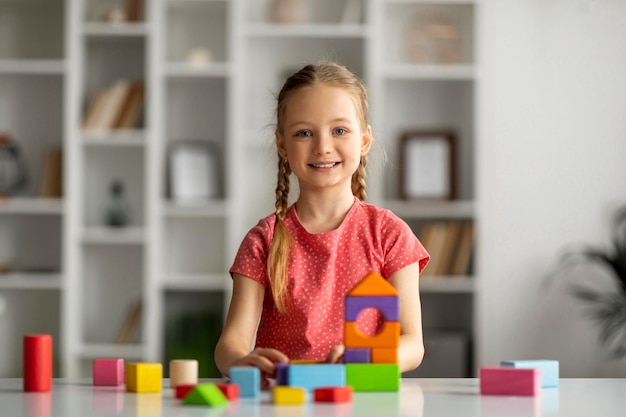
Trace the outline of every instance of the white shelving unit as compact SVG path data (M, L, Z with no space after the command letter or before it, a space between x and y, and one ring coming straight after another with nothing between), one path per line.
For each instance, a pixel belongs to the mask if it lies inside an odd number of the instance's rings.
M111 24L99 21L103 10L122 3L106 0L0 1L0 92L0 130L7 130L19 140L33 168L31 178L40 176L37 161L48 146L61 145L65 153L65 199L39 199L34 183L18 195L0 202L0 256L25 263L25 270L0 275L0 333L0 350L9 353L0 358L0 376L18 376L22 333L47 331L55 336L59 374L72 377L89 377L92 358L110 356L165 362L172 349L173 331L183 317L224 313L230 296L228 269L244 234L262 217L273 211L276 167L273 130L275 97L286 75L314 60L329 59L343 63L363 78L370 91L371 120L375 137L385 149L389 161L382 170L371 164L368 192L370 202L392 209L418 231L425 222L452 219L477 221L474 159L478 142L476 114L480 97L478 40L475 34L480 23L481 1L359 0L359 15L347 22L340 21L347 1L326 0L306 1L308 17L302 24L272 24L268 18L269 0L153 0L145 3L140 22ZM397 188L398 139L405 129L454 128L460 143L460 189L459 200L424 203L401 200ZM425 277L421 283L426 334L431 330L463 333L476 353L478 341L474 319L476 276ZM173 201L168 190L168 155L171 148L186 141L207 144L220 160L218 197L203 202L185 203ZM456 22L464 40L460 62L411 64L401 47L410 17L424 9L441 9ZM121 79L142 80L146 89L144 115L140 127L120 130L82 130L82 121L92 93ZM104 226L103 216L112 180L122 179L131 211L130 225L117 229ZM114 343L132 304L142 300L142 313L138 331L128 343ZM24 315L24 300L42 305L41 313ZM219 324L210 331L219 335ZM203 360L213 362L209 352ZM46 266L46 271L28 269Z

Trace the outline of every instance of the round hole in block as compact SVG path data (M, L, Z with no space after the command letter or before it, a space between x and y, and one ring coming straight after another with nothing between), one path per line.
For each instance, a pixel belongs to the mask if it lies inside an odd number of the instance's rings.
M357 328L362 335L370 336L374 336L378 334L382 331L384 324L384 316L382 312L378 309L374 307L367 307L359 312L357 319Z

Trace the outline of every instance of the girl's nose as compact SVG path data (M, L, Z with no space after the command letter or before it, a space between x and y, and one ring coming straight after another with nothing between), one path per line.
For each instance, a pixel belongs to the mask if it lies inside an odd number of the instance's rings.
M329 134L323 133L317 135L317 139L315 144L314 153L318 155L325 154L331 152L332 148L332 139Z

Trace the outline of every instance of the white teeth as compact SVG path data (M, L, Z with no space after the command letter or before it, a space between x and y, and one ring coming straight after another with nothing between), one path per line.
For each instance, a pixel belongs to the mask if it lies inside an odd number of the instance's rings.
M313 164L311 165L317 168L329 168L334 166L336 164L334 163L329 163L325 164Z

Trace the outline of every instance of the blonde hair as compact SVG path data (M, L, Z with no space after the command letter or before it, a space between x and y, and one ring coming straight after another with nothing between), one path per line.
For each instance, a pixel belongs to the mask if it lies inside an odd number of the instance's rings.
M368 113L367 90L359 78L344 66L330 62L322 62L316 65L307 65L289 77L285 82L277 97L276 123L276 136L282 133L288 99L298 90L315 85L323 84L343 89L352 95L363 132L369 127ZM288 207L288 199L291 169L287 160L279 154L275 207L276 223L267 263L267 272L271 286L274 302L278 311L282 313L286 312L286 300L288 284L288 263L293 242L293 238L284 223ZM367 154L361 156L360 164L352 177L352 193L363 202L366 198L366 176Z

